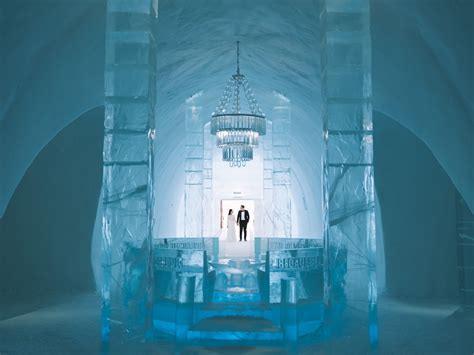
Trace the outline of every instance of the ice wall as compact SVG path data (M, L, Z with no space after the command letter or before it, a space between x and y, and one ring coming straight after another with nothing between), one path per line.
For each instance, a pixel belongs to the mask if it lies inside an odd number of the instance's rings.
M0 31L2 38L0 45L1 58L0 65L0 75L2 79L0 87L0 217L3 215L13 193L27 169L41 150L63 129L90 109L104 105L103 88L105 32L105 0L72 2L27 0L22 2L2 1L0 5Z
M371 2L372 6L371 18L372 22L373 56L374 108L401 123L426 143L465 199L472 210L474 210L474 143L472 137L474 133L474 69L473 63L474 43L471 36L474 31L472 17L474 10L474 1L453 2L441 0L425 1L404 1L376 0Z
M455 298L459 293L457 270L455 188L446 173L427 146L417 137L407 129L392 119L378 112L374 112L374 140L375 182L381 207L380 214L383 220L386 268L387 272L387 292L394 296L425 298Z
M94 290L94 278L90 264L91 238L101 185L102 167L103 121L104 108L97 108L86 113L63 130L41 151L27 171L15 192L4 216L0 220L0 315L5 316L26 311L17 307L11 307L12 303L25 302L34 305L50 304L59 297Z

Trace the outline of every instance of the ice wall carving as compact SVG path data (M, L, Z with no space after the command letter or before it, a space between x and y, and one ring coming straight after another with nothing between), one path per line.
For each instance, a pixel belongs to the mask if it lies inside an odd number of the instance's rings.
M370 17L369 0L348 1L326 0L322 2L321 15L321 67L323 102L323 124L326 152L324 161L325 239L326 266L325 283L325 295L328 312L333 327L343 326L343 317L336 311L344 308L346 304L367 313L370 345L376 346L378 338L376 312L377 293L375 269L375 232L372 105Z
M156 65L156 45L153 33L154 24L157 13L157 3L152 0L129 1L123 0L109 0L107 11L105 85L105 128L103 162L103 205L102 260L103 274L102 297L102 339L107 344L110 338L111 324L120 324L117 331L126 330L128 333L151 325L152 247L153 171L154 153L153 141L154 135L154 111L156 91L155 69Z

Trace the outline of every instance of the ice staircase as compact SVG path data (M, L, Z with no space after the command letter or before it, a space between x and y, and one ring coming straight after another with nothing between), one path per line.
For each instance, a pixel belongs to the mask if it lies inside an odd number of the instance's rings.
M216 316L203 319L192 326L188 332L188 340L206 340L232 342L233 341L241 343L244 342L271 342L283 340L283 334L281 329L271 321L265 318L241 315L229 315L225 316Z
M204 306L194 313L194 323L189 330L187 335L189 340L237 342L253 343L258 342L278 342L283 340L283 333L277 320L271 318L275 316L275 311L268 305L262 304L257 279L257 269L262 266L250 259L243 257L234 257L220 260L218 264L211 264L216 271L216 282L212 302Z
M216 279L212 302L215 303L229 302L234 303L260 303L261 299L260 294L257 277L257 270L264 265L256 263L248 258L234 258L221 259L218 263L210 263L215 270L216 274Z

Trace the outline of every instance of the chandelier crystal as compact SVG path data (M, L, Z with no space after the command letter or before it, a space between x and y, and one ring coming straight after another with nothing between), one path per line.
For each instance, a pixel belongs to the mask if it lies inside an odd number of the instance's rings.
M223 160L229 162L231 167L238 167L245 166L247 161L253 160L253 148L257 147L259 136L265 135L266 131L266 118L254 96L249 83L244 75L240 73L240 48L238 40L237 42L237 71L228 81L215 112L212 113L211 124L211 133L216 136L216 143L219 148L222 148ZM243 97L240 95L243 91ZM245 97L245 101L241 100Z

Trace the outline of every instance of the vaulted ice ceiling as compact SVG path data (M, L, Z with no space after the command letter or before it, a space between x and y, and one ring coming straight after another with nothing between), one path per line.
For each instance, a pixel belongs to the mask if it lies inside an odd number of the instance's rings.
M263 109L268 113L273 105L274 91L287 96L292 104L294 168L299 179L300 189L308 191L319 179L320 130L319 35L319 2L310 0L244 0L240 1L194 0L160 0L160 13L158 29L158 90L157 121L159 145L158 152L157 177L166 186L180 180L173 177L180 169L178 142L182 139L184 101L192 95L202 90L203 115L209 115L214 108L225 83L234 70L234 43L238 38L242 43L241 69L247 76ZM38 153L59 131L85 111L103 104L105 1L31 0L18 2L3 2L0 6L2 64L0 68L0 215L2 215L14 190L27 168ZM473 167L474 91L472 1L431 0L377 0L372 2L373 78L374 108L398 121L419 136L431 149L469 204L474 209ZM317 196L307 203L318 204Z

